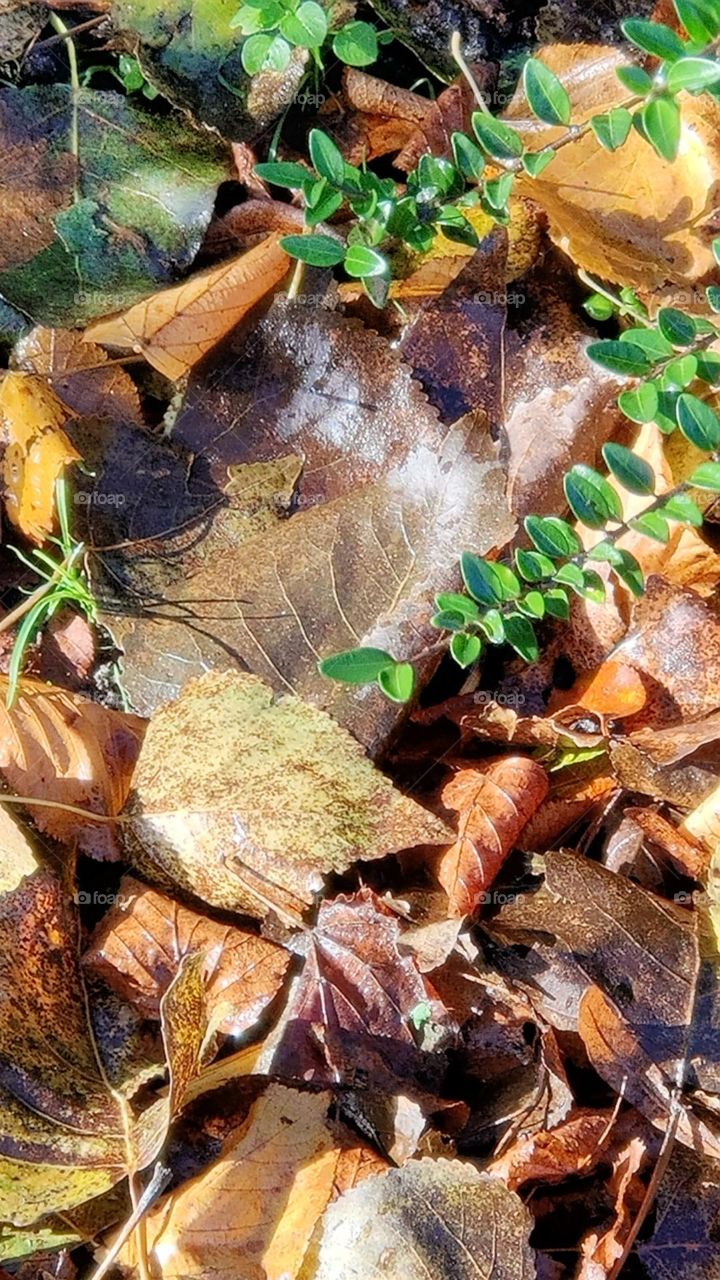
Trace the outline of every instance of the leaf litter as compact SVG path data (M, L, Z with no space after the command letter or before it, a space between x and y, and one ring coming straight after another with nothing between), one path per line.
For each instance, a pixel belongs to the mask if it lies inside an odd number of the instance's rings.
M716 101L690 97L680 164L671 170L637 137L612 157L589 132L562 149L539 179L518 178L505 229L477 212L478 250L444 238L396 263L395 308L370 313L354 283L338 287L321 267L292 280L279 236L302 225L297 200L279 201L251 172L270 147L293 164L303 153L294 117L325 121L347 159L409 172L426 152L447 156L476 103L464 78L425 93L414 57L451 77L446 42L405 4L376 6L409 51L404 84L348 66L327 100L297 103L305 61L245 78L228 7L116 0L71 41L86 79L76 82L60 27L44 50L44 14L0 15L1 44L22 60L0 92L5 236L0 251L2 346L3 605L10 633L37 583L10 549L48 548L58 529L57 479L72 485L72 526L98 601L98 624L61 610L32 652L15 700L0 679L0 1259L11 1275L276 1280L615 1279L616 1275L718 1275L720 718L717 526L675 531L664 546L636 532L622 540L650 577L642 600L615 585L604 603L575 599L569 625L545 623L543 657L523 668L505 653L457 676L439 658L432 597L458 590L461 552L496 557L518 542L522 517L561 509L563 472L625 435L615 402L622 381L585 358L597 329L580 310L573 268L638 291L650 308L706 284L713 261L707 190L718 174ZM360 642L415 661L420 683L411 713L371 689L332 685L317 673L318 659ZM580 119L621 102L619 46L549 44L539 57L561 77ZM453 5L484 93L513 67L516 20ZM634 446L668 488L687 480L697 459L645 423ZM555 136L518 90L503 113L536 150ZM115 40L137 60L135 91L111 89ZM649 503L613 480L626 516ZM96 8L57 4L71 22Z

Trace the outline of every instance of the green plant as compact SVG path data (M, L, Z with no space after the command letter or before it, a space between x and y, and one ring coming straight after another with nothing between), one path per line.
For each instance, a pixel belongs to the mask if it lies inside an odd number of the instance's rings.
M250 76L266 70L285 71L295 47L309 50L316 64L322 68L324 47L330 42L334 54L341 62L358 67L369 65L377 59L379 44L393 38L390 32L378 32L372 24L352 19L336 31L332 32L332 15L316 0L245 0L229 23L231 27L239 30L244 37L241 56L244 69Z
M83 543L75 541L70 530L67 482L61 478L56 482L56 502L60 532L59 538L52 537L48 540L59 549L60 557L54 557L44 550L35 548L29 557L15 547L10 547L21 561L43 580L44 584L29 594L25 603L2 621L4 625L22 616L13 647L10 664L6 704L11 707L17 694L19 681L28 649L39 633L62 605L72 605L86 616L91 623L97 622L97 604L89 588L81 560L85 548Z
M676 158L680 136L679 92L720 94L720 64L715 57L720 31L720 0L672 0L689 39L684 40L663 24L633 18L622 24L624 34L637 48L661 60L652 75L639 66L622 67L616 74L632 95L621 105L573 127L569 98L560 80L538 60L527 59L522 73L528 105L540 120L567 130L539 152L527 152L517 130L489 114L454 42L455 57L473 85L482 109L472 115L473 136L459 132L452 135L452 160L424 155L404 186L348 164L330 137L315 129L309 136L311 174L302 164L259 164L260 175L277 185L302 190L305 199L307 235L285 237L281 244L300 261L323 266L342 265L349 276L359 279L376 306L386 303L391 278L390 255L399 243L420 251L429 249L437 232L471 246L479 242L465 210L478 205L497 223L508 222L508 201L517 172L538 176L560 148L592 129L602 147L614 152L634 129L666 161ZM511 564L485 560L469 551L462 555L460 567L465 590L438 595L432 624L444 634L451 655L462 669L478 661L487 645L509 644L524 660L533 661L540 655L535 623L546 617L568 618L571 593L600 602L606 590L596 565L604 563L637 596L644 591L643 573L636 559L616 543L629 529L666 543L673 523L702 525L703 514L691 495L693 489L720 493L720 419L703 398L708 387L720 384L720 356L707 348L720 337L720 328L710 320L666 306L653 321L633 290L623 289L616 295L590 280L593 293L584 305L597 321L616 316L628 325L617 338L595 342L588 350L589 357L606 368L636 381L618 397L619 408L633 423L655 422L666 435L678 430L708 456L685 483L658 497L653 469L627 447L606 443L602 455L608 469L629 491L653 498L641 515L626 522L618 494L599 471L583 464L573 465L564 478L565 497L573 516L604 536L587 552L569 522L558 516L529 516L524 523L530 546L516 551ZM387 696L401 703L411 697L416 682L412 666L379 649L359 648L325 658L319 666L325 676L352 684L376 682ZM346 204L354 216L347 238L312 231ZM705 290L710 311L720 313L720 286ZM719 239L712 246L720 264Z
M89 66L82 74L82 85L90 84L94 76L99 73L113 75L120 83L127 95L139 92L148 100L152 100L158 97L158 90L151 84L147 80L136 57L122 52L118 59L117 69L100 64Z

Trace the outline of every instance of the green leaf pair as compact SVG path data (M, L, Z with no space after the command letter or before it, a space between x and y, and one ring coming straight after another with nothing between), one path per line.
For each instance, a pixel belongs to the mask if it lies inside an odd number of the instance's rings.
M385 651L370 647L360 647L327 657L318 664L319 671L327 677L351 685L364 685L376 683L384 694L391 700L398 703L406 703L413 696L416 680L414 668L407 662L399 662Z

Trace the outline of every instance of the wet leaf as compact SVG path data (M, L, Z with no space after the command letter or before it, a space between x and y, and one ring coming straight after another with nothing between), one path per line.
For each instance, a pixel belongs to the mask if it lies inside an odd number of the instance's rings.
M449 913L453 915L471 914L483 900L484 891L491 885L526 824L547 795L549 779L541 765L527 757L509 755L483 770L463 769L445 787L442 794L443 805L459 813L458 839L440 858L437 865L437 875L449 898Z
M367 759L360 745L324 712L289 695L277 696L257 676L210 673L189 685L178 701L156 712L149 726L134 774L127 812L133 820L122 828L129 857L149 877L166 887L176 885L215 906L263 917L271 907L296 917L312 902L326 874L347 869L355 860L377 858L405 847L444 840L445 825L397 790Z
M193 276L176 287L162 291L134 306L126 314L92 324L85 333L86 341L143 354L151 365L173 381L181 378L239 323L251 308L282 280L290 264L276 237L269 237L257 246L219 266Z
M252 1029L279 991L290 960L288 952L254 933L216 922L127 876L120 882L116 904L97 926L82 962L87 971L99 976L144 1017L157 1019L160 1015L160 1003L185 955L199 953L203 959L203 977L208 1020L224 1034L240 1034Z
M80 457L63 430L68 417L67 410L47 384L38 377L23 373L7 372L0 383L0 420L6 445L2 462L2 476L5 492L5 508L12 523L34 542L42 544L55 527L55 501L56 483L68 466Z
M4 90L0 102L0 139L5 153L13 158L3 174L6 232L0 252L0 288L4 297L42 325L75 325L134 302L149 291L171 281L194 257L210 218L215 191L227 171L223 151L218 142L196 132L177 118L148 113L119 94L81 89L77 96L79 151L77 163L72 153L73 98L69 85L44 85Z
M19 369L48 379L53 391L72 411L87 417L107 418L113 421L142 422L139 392L127 369L111 360L102 348L83 341L82 335L78 331L46 328L37 326L16 344L13 354L13 361Z
M716 1280L720 1273L720 1259L717 1241L717 1223L720 1210L720 1186L717 1162L697 1155L681 1147L676 1147L657 1193L654 1230L649 1238L637 1246L637 1253L650 1280L664 1280L670 1272L680 1280Z
M379 1179L370 1179L329 1206L323 1220L315 1280L351 1280L359 1274L396 1280L427 1280L428 1276L452 1276L454 1280L468 1280L480 1274L488 1280L531 1280L535 1273L534 1257L527 1243L531 1218L519 1198L498 1179L479 1173L473 1165L460 1161L425 1159L411 1162Z

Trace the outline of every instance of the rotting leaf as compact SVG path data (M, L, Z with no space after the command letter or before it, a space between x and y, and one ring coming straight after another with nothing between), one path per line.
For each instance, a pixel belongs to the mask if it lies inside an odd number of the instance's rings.
M120 813L126 798L145 725L139 717L107 708L99 703L37 681L23 679L17 699L11 709L6 707L7 677L0 677L0 771L11 789L21 796L81 807L110 817ZM26 806L39 830L68 843L76 842L79 849L97 858L117 859L120 852L115 827L49 806L36 807Z
M46 378L55 394L75 413L85 416L126 422L142 421L140 399L136 386L126 368L110 359L102 348L84 341L81 333L71 330L55 329L36 326L17 343L13 352L13 361L18 369Z
M497 761L484 770L464 768L445 787L442 794L443 805L459 813L458 839L439 858L435 872L449 897L449 914L454 915L471 914L483 900L483 896L496 877L505 859L515 845L521 832L548 793L548 778L543 766L528 757L508 756Z
M280 248L277 237L271 236L238 257L192 276L181 284L144 299L124 314L94 323L86 331L84 340L144 355L151 365L171 380L181 379L225 336L236 327L250 309L279 283L287 272L290 264L287 254Z
M636 1246L637 1254L650 1280L665 1280L669 1274L681 1280L717 1280L720 1275L720 1255L717 1238L718 1215L720 1211L720 1181L717 1162L678 1146L673 1152L666 1172L658 1189L654 1230L649 1238Z
M69 415L66 408L42 379L34 375L9 371L5 374L0 385L0 422L6 447L2 458L2 477L5 493L5 508L12 523L32 541L42 544L55 527L55 501L56 483L70 464L79 460L80 456L63 429Z
M325 1211L314 1280L352 1280L359 1275L387 1280L427 1280L428 1276L452 1276L454 1280L472 1280L480 1274L487 1280L531 1280L535 1275L535 1258L528 1244L531 1216L517 1195L496 1178L478 1172L473 1165L460 1161L422 1159L413 1161L379 1179L370 1179L340 1198Z
M123 833L128 856L147 876L166 887L176 885L216 907L243 911L262 918L271 908L296 920L313 900L328 872L345 870L357 859L375 859L408 846L439 843L448 837L445 824L401 793L369 762L361 746L323 711L288 694L274 698L271 688L255 675L212 672L190 683L178 701L158 711L150 722L133 778Z
M225 1034L240 1034L252 1029L279 991L290 960L289 953L273 943L239 927L221 924L200 914L126 875L118 888L117 903L97 926L82 962L85 969L104 979L113 990L147 1018L159 1018L161 1001L186 954L199 953L202 957L207 1015L212 1025Z
M340 1124L327 1121L330 1093L302 1093L272 1083L252 1108L246 1121L227 1143L220 1158L204 1172L184 1184L147 1216L148 1248L152 1267L167 1280L186 1280L190 1277L217 1280L292 1280L298 1276L315 1227L334 1192L336 1179L346 1185L348 1157L361 1155L368 1147ZM383 1170L380 1158L367 1163L368 1177ZM137 1262L133 1251L126 1247L120 1258L126 1264Z
M149 291L171 281L194 258L211 215L216 188L226 175L227 163L220 142L199 133L177 118L148 113L118 93L80 89L75 96L67 85L38 85L20 89L5 88L0 98L0 140L8 160L0 180L7 227L0 250L0 289L6 299L42 325L75 325L134 302ZM74 103L77 107L78 160L72 154Z

